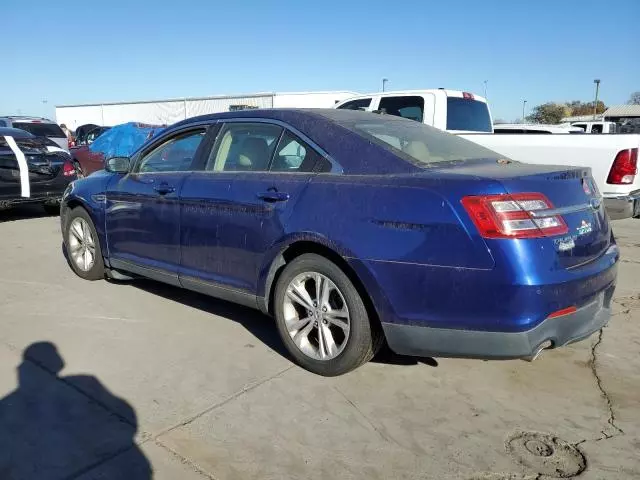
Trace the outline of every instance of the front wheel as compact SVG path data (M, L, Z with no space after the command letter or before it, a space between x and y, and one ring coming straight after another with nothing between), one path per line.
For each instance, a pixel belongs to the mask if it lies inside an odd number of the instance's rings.
M82 207L76 207L69 213L66 223L64 243L67 258L71 267L77 275L86 280L95 280L104 279L105 271L100 245L96 231L90 216Z
M300 256L287 265L277 283L274 301L274 307L277 326L281 337L287 349L300 366L312 372L325 376L337 376L353 370L371 359L381 344L382 333L371 323L363 301L355 287L346 274L336 265L324 257L313 254L305 254Z

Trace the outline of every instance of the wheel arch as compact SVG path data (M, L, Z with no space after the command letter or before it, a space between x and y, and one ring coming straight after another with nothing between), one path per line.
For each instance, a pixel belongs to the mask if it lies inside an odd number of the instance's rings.
M325 239L315 238L295 239L279 249L266 271L263 283L264 288L263 295L259 296L259 308L268 315L273 315L273 307L275 287L279 278L287 264L302 255L312 253L323 257L335 264L344 272L355 287L362 299L370 319L379 327L381 327L381 316L386 307L380 304L387 302L379 294L381 293L377 284L366 268L357 268L354 264L357 260L349 258L343 253L339 253L340 249Z

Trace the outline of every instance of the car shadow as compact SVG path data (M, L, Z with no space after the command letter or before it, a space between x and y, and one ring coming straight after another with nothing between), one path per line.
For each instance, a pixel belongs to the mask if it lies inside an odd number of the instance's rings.
M4 210L0 210L0 223L6 222L23 220L46 217L54 217L58 215L46 212L42 205L38 203L33 204L26 204L14 206Z
M195 292L154 281L145 279L136 279L129 282L130 285L145 291L202 311L214 315L223 317L238 323L269 348L288 360L293 361L281 340L274 319L256 310ZM392 365L405 366L424 364L433 367L438 367L438 362L432 357L414 357L396 354L385 343L379 352L371 361L375 363Z

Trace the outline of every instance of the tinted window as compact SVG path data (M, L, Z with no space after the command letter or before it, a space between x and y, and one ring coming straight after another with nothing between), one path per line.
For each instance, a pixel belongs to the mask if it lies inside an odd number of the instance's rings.
M36 136L57 137L62 138L66 138L66 136L59 126L57 124L45 123L34 123L18 122L14 122L12 127L24 130Z
M401 158L423 167L429 164L447 161L464 160L474 158L502 158L503 156L476 144L417 122L390 117L371 115L372 119L349 121L339 121L338 123L367 139L389 150Z
M314 150L288 131L285 131L281 138L270 168L271 171L282 172L313 172L318 161L322 158Z
M357 110L366 110L370 106L372 98L363 98L365 99L360 99L347 102L341 106L337 107L338 109Z
M7 124L4 120L0 120L0 127L6 127L7 125Z
M258 123L253 124L247 123L229 123L224 125L218 136L215 147L212 151L206 165L206 170L213 171L267 171L282 130L280 126Z
M494 126L494 133L497 134L521 134L526 133L521 129L511 129L495 128Z
M424 101L423 97L417 96L401 96L399 97L385 97L380 100L379 110L387 114L398 116L421 122L423 119Z
M149 172L163 172L186 171L190 169L197 150L200 143L204 137L206 131L191 132L171 139L162 144L143 157L139 164L138 171L142 173Z
M456 130L486 132L491 132L491 122L488 108L486 103L467 98L451 97L447 97L447 130Z
M603 133L603 125L599 124L594 124L593 126L592 124L591 133L594 134L598 134Z

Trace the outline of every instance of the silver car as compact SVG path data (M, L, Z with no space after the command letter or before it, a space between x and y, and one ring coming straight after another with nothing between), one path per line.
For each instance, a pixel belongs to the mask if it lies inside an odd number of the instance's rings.
M20 116L0 116L0 127L17 128L28 132L37 137L44 137L48 138L57 144L62 149L68 152L69 150L68 138L58 124L48 119L40 117Z

